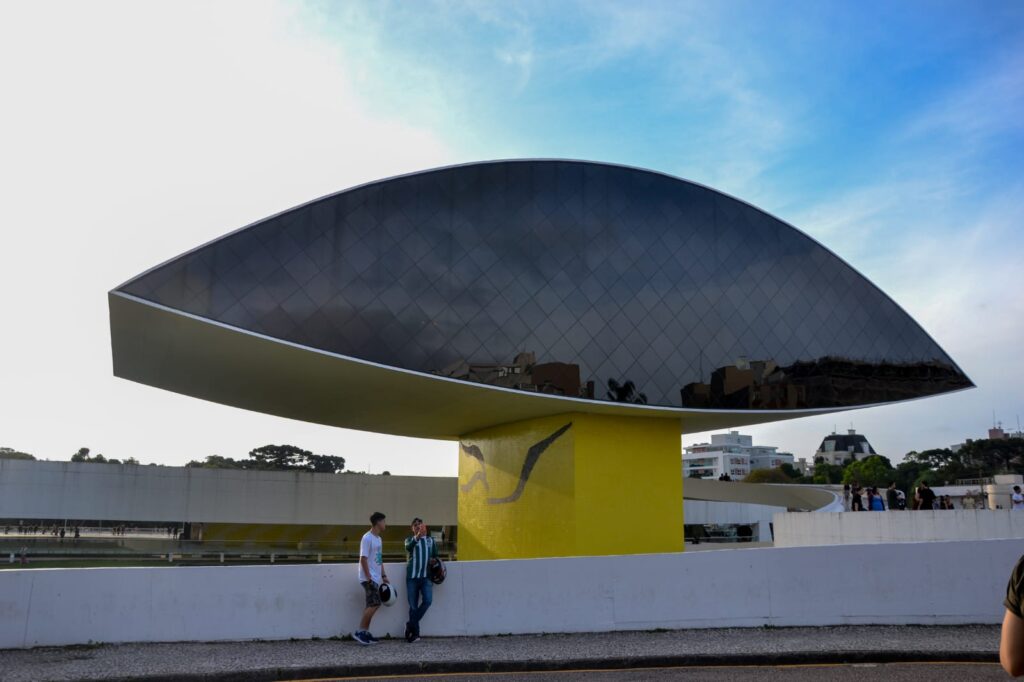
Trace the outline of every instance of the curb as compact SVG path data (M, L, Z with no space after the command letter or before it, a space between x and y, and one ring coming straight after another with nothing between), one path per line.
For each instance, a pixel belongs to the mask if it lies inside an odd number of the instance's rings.
M918 663L999 663L998 651L883 651L819 651L752 654L703 654L627 657L489 661L433 661L387 664L279 667L217 673L150 675L126 679L141 682L271 682L334 678L350 678L433 674L508 673L570 671L607 671L651 668L804 665Z

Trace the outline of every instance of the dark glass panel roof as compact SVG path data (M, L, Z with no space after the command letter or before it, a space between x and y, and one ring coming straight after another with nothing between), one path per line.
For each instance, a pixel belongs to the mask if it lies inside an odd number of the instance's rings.
M969 387L970 381L928 335L884 293L826 249L791 226L743 202L699 185L650 171L590 162L537 160L487 162L429 171L368 184L311 202L240 230L158 267L119 288L124 293L259 334L379 364L509 388L583 398L679 407L742 410L846 407L914 398Z

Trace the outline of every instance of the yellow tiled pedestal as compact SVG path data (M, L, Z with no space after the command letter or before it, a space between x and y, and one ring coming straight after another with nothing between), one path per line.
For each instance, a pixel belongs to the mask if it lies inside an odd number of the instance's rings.
M679 420L672 419L609 416L569 413L492 427L462 437L459 448L458 559L471 560L677 552L683 550L682 474Z

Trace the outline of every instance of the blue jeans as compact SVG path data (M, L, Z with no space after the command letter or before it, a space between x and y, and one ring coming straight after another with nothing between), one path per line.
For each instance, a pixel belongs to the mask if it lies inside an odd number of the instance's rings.
M409 603L409 627L419 636L419 623L431 605L432 601L432 584L430 580L426 578L412 578L407 580L407 595Z

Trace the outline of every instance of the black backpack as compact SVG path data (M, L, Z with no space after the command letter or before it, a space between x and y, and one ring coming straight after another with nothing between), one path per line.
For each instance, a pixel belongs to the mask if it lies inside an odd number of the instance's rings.
M435 584L440 584L444 582L447 572L442 560L436 557L432 557L428 562L428 577L431 582Z

